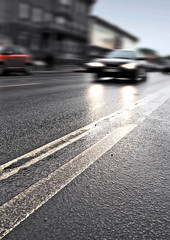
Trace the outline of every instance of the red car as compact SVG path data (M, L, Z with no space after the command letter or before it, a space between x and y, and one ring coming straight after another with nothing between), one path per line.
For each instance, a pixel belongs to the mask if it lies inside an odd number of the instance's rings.
M30 55L26 53L26 52L22 47L16 46L0 46L0 75L1 75L7 71L21 71L26 73L24 74L31 74L33 69L33 64L32 64Z

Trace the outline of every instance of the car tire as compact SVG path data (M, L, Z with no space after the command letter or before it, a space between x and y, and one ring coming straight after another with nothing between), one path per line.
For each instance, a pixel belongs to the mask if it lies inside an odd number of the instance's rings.
M166 71L162 72L162 74L167 75L169 75L170 73L170 72Z
M96 82L100 81L101 77L101 75L102 74L99 73L95 74L95 82Z
M2 62L0 65L0 75L3 75L4 74L6 69L5 70L5 66Z
M31 64L26 64L24 68L24 71L26 75L31 75L33 72L33 65Z
M147 79L147 70L144 68L139 68L136 73L135 77L132 78L132 80L136 82L139 81L146 81Z

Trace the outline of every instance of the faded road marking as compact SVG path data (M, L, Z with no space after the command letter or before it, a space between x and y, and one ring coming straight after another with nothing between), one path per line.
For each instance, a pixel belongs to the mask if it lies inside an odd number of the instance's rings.
M8 85L0 85L0 88L7 88L12 87L25 86L38 85L42 84L40 83L24 83L26 84L22 84Z

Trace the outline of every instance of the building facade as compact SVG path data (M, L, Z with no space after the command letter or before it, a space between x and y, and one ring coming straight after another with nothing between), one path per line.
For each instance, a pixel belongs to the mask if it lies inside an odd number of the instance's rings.
M58 59L71 60L84 58L87 52L88 30L88 19L91 8L95 1L96 0L23 0L0 0L0 35L4 37L14 44L23 46L30 50L36 58L43 58L46 54L51 53Z
M137 37L131 34L117 26L110 23L96 16L92 16L90 17L89 38L89 55L92 57L100 57L105 55L106 53L115 49L136 49L136 46L139 40Z

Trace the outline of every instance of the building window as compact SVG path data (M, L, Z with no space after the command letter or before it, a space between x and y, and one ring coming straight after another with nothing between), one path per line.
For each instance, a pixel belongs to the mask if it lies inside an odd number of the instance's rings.
M72 4L72 0L59 0L60 4L66 5L69 6Z
M24 3L20 3L19 6L19 18L26 19L30 18L29 17L29 14L30 8L28 4Z
M44 22L52 22L52 19L53 17L51 13L46 13L48 12L44 13Z
M42 10L38 8L34 8L32 14L32 18L33 22L37 22L38 23L43 21L43 11Z
M66 23L66 19L63 17L56 17L55 21L56 21L57 24L65 24Z

